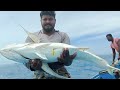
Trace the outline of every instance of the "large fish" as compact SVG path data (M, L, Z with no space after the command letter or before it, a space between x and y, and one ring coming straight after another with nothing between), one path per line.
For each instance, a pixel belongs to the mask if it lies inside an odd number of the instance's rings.
M69 49L70 56L71 55L75 53L77 53L77 56L74 58L77 60L82 60L92 62L98 65L99 67L107 69L107 71L111 74L113 74L114 70L120 70L120 69L118 69L109 65L107 61L99 57L94 54L91 53L85 50L88 48L80 48L75 46L62 43L39 43L38 44L39 40L34 34L30 33L27 31L26 31L28 35L35 43L31 43L17 44L10 45L6 47L1 49L0 52L3 56L9 59L13 60L17 62L23 63L27 63L30 59L38 59L42 60L42 66L41 68L46 72L56 77L64 79L68 79L69 78L59 75L52 70L48 65L48 63L57 62L58 60L57 58L60 56L63 51L64 47L65 48Z
M71 54L75 53L74 52L80 52L78 51L82 49L81 48L77 48L77 47L61 43L25 43L23 44L13 44L1 49L0 52L2 55L8 59L18 62L22 63L26 63L31 59L38 59L42 60L42 69L48 73L56 77L66 79L66 77L61 76L56 73L51 69L49 67L47 64L48 63L56 62L59 60L57 59L63 51L63 48L69 48L70 55ZM79 55L79 53L78 54L76 58L77 59L81 59L78 57Z
M57 76L57 73L56 75L54 71L54 75L52 70L48 70L50 69L47 64L47 63L58 62L57 57L59 57L63 50L63 48L68 48L69 50L70 55L76 52L77 54L78 55L74 58L77 60L82 60L92 62L98 65L99 67L109 69L107 70L111 73L113 73L114 70L118 68L115 68L109 65L108 62L107 62L103 59L87 51L85 51L81 49L78 48L80 47L76 47L74 46L61 43L30 43L32 44L28 43L23 43L25 44L15 44L10 46L10 45L0 50L0 53L5 57L9 59L13 60L17 62L24 63L28 62L28 60L33 59L41 59L43 63L43 65L42 69L49 73L50 74L51 74L57 77L62 78L64 77L60 76Z

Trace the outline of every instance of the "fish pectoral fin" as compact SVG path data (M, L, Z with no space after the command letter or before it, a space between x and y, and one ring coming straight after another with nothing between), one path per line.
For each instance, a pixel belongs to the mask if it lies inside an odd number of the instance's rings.
M47 57L43 54L37 52L35 53L39 58L40 56L40 59L44 60L48 60Z
M58 78L65 79L71 79L60 75L59 75L52 70L48 65L47 63L43 62L42 63L42 67L41 68L46 72L49 74Z

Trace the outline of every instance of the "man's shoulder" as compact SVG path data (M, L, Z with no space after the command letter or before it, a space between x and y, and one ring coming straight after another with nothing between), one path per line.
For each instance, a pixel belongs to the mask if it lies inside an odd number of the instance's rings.
M115 37L114 39L120 39L120 38Z
M120 39L120 38L114 38L115 42L118 42Z
M63 31L56 30L56 33L58 33L63 36L66 35L68 34L65 32L61 32Z
M32 34L37 35L41 32L39 31L35 31L37 32L31 32ZM27 36L27 39L29 39L29 36Z

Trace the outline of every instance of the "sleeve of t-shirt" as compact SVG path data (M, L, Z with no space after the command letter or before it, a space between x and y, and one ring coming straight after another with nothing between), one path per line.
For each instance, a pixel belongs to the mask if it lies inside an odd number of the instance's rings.
M70 40L69 36L65 33L64 33L62 41L62 43L69 44L70 44Z

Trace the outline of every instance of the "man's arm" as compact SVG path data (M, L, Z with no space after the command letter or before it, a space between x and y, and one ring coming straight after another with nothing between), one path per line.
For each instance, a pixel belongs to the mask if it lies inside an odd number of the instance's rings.
M113 57L113 65L115 60L116 54L114 47L113 49L112 47Z
M29 60L29 62L25 64L26 67L32 71L39 70L42 65L42 62L40 60L36 59L34 60ZM34 43L32 39L28 37L27 38L25 41L27 43L32 43L30 42Z
M118 44L117 42L119 48L118 52L119 54L118 60L120 60L120 40L118 40Z

